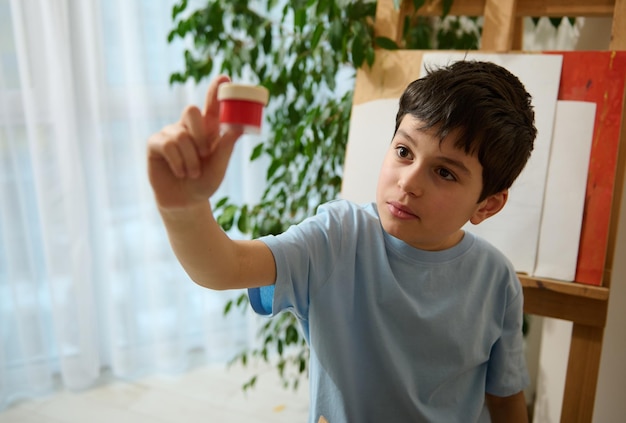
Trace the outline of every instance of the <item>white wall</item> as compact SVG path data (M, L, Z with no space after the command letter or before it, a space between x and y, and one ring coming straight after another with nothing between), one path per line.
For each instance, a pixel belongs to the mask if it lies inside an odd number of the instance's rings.
M620 218L609 302L608 319L605 331L596 399L593 421L599 423L613 423L624 422L626 418L626 332L624 325L626 321L626 262L623 258L626 258L626 183L622 198Z

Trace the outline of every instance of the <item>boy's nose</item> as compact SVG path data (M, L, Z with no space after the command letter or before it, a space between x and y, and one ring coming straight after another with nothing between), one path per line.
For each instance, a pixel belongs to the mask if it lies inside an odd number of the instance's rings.
M424 182L423 180L422 169L417 165L405 168L403 172L400 175L398 182L399 187L405 192L410 195L415 197L423 195L424 191Z

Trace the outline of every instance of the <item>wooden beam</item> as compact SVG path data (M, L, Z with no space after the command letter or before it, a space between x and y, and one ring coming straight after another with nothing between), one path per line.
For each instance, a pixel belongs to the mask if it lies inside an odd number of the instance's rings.
M624 186L626 183L626 91L625 89L622 112L620 137L617 155L615 180L612 198L611 216L610 217L608 242L605 266L603 278L603 286L610 287L612 279L612 274L611 270L614 265L615 246L621 212L620 211ZM613 15L613 22L609 50L626 50L626 0L616 0Z
M516 17L535 17L546 16L551 17L574 16L587 16L591 17L608 16L612 16L614 11L615 0L517 0ZM483 16L487 0L454 0L450 12L452 16ZM419 15L434 16L440 16L442 13L442 0L430 0L418 10ZM402 3L408 4L413 2L406 0Z
M514 36L515 20L516 0L486 0L484 15L484 19L483 30L481 40L481 50L500 52L506 52L512 49Z
M517 0L513 9L513 18L536 17L561 17L565 16L608 17L615 15L614 22L622 22L626 19L625 0ZM412 1L406 0L402 1L398 10L394 6L394 0L377 0L376 17L374 24L374 31L376 36L382 36L392 39L402 47L402 37L405 17L415 13ZM483 16L488 17L490 7L495 11L510 3L510 0L454 0L449 14L453 16ZM428 0L416 13L423 16L441 16L443 12L443 0ZM615 49L626 49L626 29L624 25L613 25L613 38L620 47L611 47ZM482 50L492 50L483 46ZM496 51L505 51L498 48ZM482 36L483 40L488 37Z
M523 42L524 22L522 17L515 17L515 21L512 44L512 51L523 51Z
M626 0L615 0L615 4L613 12L613 21L611 39L609 48L612 50L626 50Z
M562 282L536 278L531 278L520 275L524 292L524 311L529 314L561 319L592 327L604 328L606 321L609 291L607 288L593 286L571 282Z
M612 16L614 7L615 0L518 0L517 16L525 16L535 17L546 16L550 17L571 16L585 16L589 17Z
M524 288L527 289L534 289L544 291L550 291L571 296L579 297L604 301L607 301L609 296L609 290L604 287L572 282L567 282L551 279L535 277L531 277L521 273L518 275Z
M586 326L574 323L572 334L564 395L561 414L561 423L588 423L592 421L603 340L604 328Z

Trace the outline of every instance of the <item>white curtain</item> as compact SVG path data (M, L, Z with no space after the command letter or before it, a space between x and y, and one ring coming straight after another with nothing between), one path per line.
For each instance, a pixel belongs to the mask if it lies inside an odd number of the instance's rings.
M146 178L145 143L150 134L177 118L186 103L202 104L207 83L170 87L169 74L183 68L183 42L168 44L166 38L171 23L171 0L0 0L0 409L17 400L52 390L59 379L65 388L80 389L96 383L104 369L125 378L158 372L175 372L185 370L192 350L204 351L206 359L227 360L247 343L249 316L235 313L224 320L222 311L226 298L240 294L211 292L194 285L183 272L171 252ZM248 145L236 149L222 193L243 200Z

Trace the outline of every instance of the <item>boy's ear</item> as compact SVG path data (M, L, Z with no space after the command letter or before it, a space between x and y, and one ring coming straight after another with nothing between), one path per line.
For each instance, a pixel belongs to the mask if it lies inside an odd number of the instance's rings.
M470 222L475 225L480 223L490 217L496 214L503 208L507 201L508 197L508 190L504 190L500 192L491 195L479 203L476 210L470 219Z

